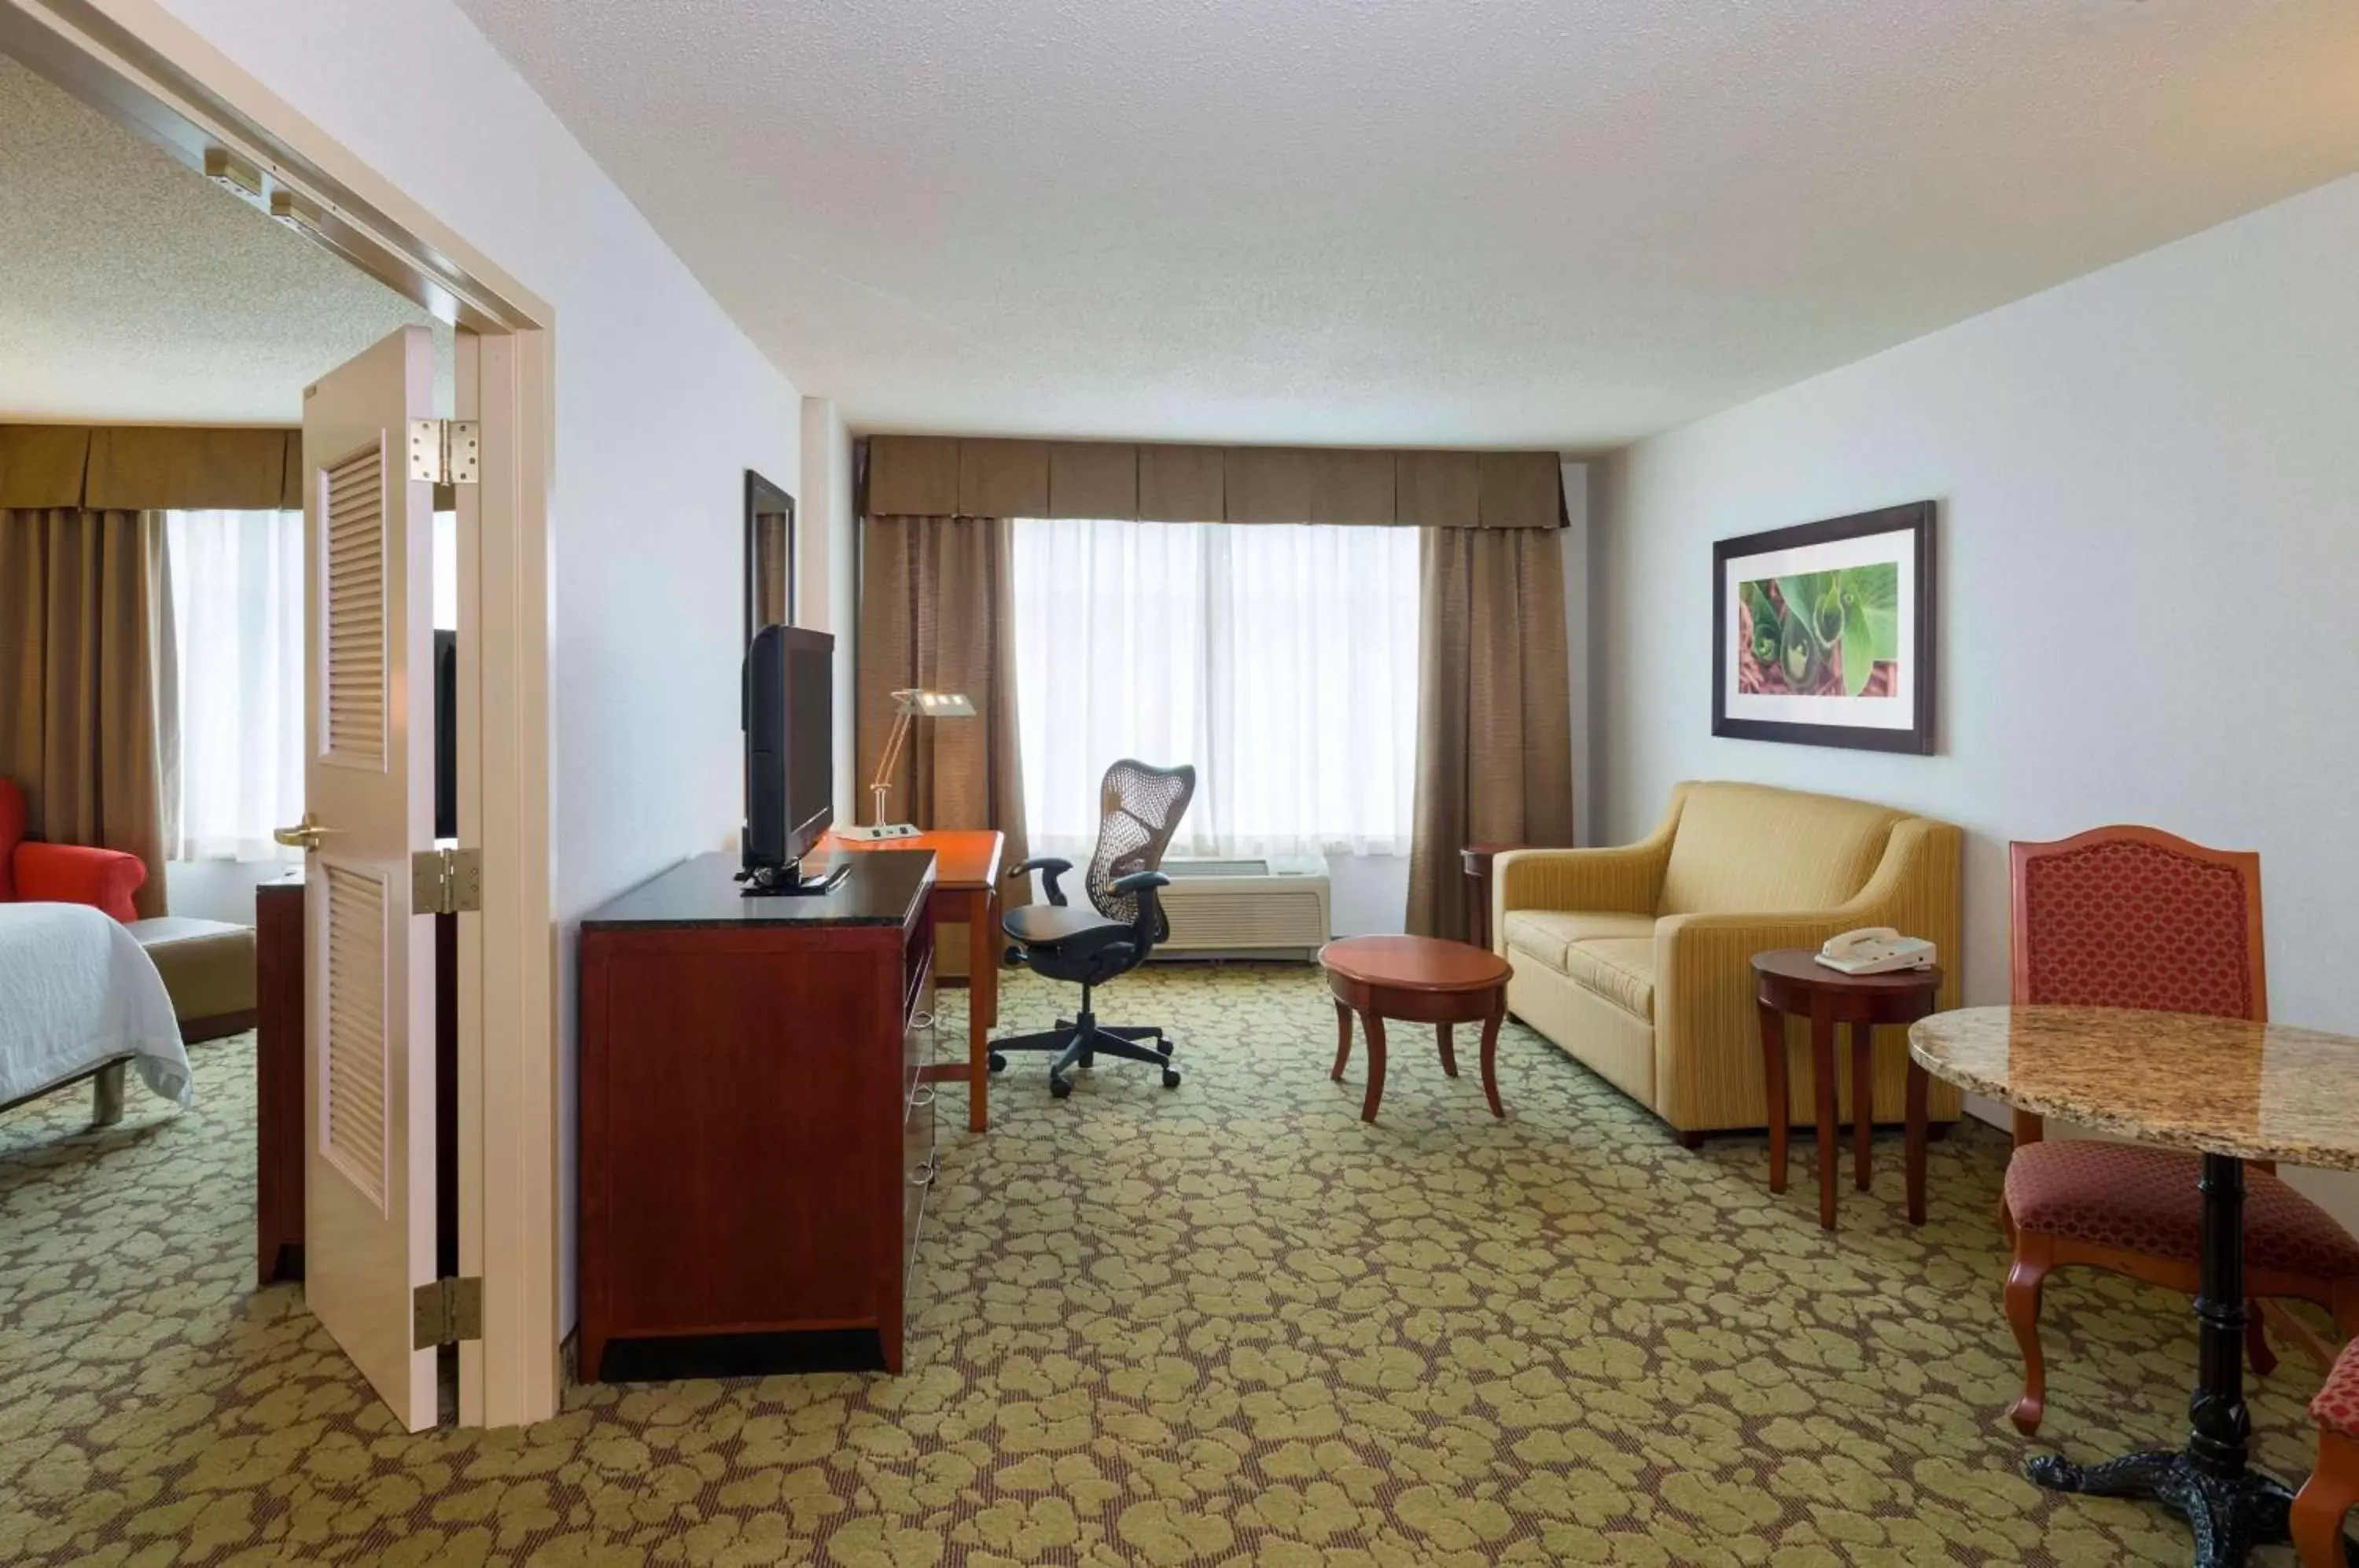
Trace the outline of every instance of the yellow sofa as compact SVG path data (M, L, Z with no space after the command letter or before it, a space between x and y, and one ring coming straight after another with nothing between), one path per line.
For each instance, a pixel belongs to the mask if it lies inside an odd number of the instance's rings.
M1645 842L1619 848L1507 851L1494 862L1493 943L1513 967L1507 1007L1517 1017L1687 1136L1764 1126L1766 1084L1751 956L1767 949L1816 947L1832 934L1882 924L1936 942L1944 972L1940 1006L1960 1005L1962 832L1954 826L1865 802L1747 784L1693 781L1677 786L1664 819ZM1875 1044L1874 1120L1897 1123L1905 1116L1905 1031L1879 1029ZM1807 1020L1788 1019L1791 1124L1812 1122L1812 1082ZM1935 1079L1929 1105L1934 1120L1953 1122L1962 1110L1959 1091ZM1847 1039L1837 1054L1842 1115L1852 1116Z

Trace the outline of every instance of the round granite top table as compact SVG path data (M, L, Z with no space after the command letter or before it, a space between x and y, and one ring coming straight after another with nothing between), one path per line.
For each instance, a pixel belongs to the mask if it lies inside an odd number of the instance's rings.
M1911 1058L1934 1075L2022 1108L2201 1154L2202 1207L2198 1378L2184 1449L2128 1454L2085 1468L2054 1454L2037 1457L2025 1467L2030 1480L2057 1491L2154 1498L2186 1517L2194 1531L2198 1565L2242 1563L2252 1548L2288 1540L2288 1487L2247 1465L2250 1423L2242 1391L2245 1300L2243 1237L2244 1160L2253 1158L2359 1171L2359 1039L2286 1026L2185 1014L2071 1007L1978 1007L1934 1015L1910 1026Z

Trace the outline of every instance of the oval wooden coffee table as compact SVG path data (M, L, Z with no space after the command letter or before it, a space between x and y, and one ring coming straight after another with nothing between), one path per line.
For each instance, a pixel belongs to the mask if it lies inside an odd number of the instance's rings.
M1367 1037L1369 1071L1361 1119L1374 1122L1380 1103L1386 1069L1385 1018L1436 1024L1443 1071L1457 1077L1451 1030L1456 1022L1481 1022L1480 1065L1484 1092L1495 1116L1505 1116L1495 1080L1495 1044L1506 1009L1506 985L1513 971L1494 953L1458 942L1423 937L1386 935L1343 939L1324 945L1318 957L1327 973L1338 1017L1338 1050L1331 1078L1341 1081L1350 1054L1353 1014L1358 1014Z

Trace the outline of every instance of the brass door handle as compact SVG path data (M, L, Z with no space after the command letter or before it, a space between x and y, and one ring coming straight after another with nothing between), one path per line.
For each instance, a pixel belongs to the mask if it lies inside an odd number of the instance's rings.
M321 825L308 809L301 821L295 826L279 828L273 831L274 842L285 846L300 848L308 854L317 852L323 835L340 831Z

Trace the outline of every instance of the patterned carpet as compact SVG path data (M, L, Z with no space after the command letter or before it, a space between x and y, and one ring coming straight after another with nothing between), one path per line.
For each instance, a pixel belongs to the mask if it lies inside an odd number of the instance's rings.
M1487 1116L1474 1075L1446 1081L1422 1030L1397 1029L1381 1123L1357 1121L1361 1077L1329 1083L1333 1017L1315 971L1242 968L1154 972L1108 991L1114 1017L1176 1024L1188 1081L1167 1094L1149 1072L1110 1063L1052 1103L1034 1058L1002 1081L991 1135L950 1145L922 1251L906 1377L834 1376L572 1389L561 1418L523 1432L400 1434L305 1314L295 1289L251 1290L252 1059L246 1040L198 1047L199 1103L181 1115L138 1093L124 1126L91 1134L79 1091L0 1119L0 1562L812 1563L896 1568L940 1563L1572 1563L1752 1565L2186 1563L2185 1534L2142 1506L2047 1498L2014 1474L2026 1449L2001 1418L2017 1367L1998 1309L2000 1138L1971 1128L1933 1151L1931 1224L1914 1232L1900 1220L1897 1145L1881 1138L1875 1193L1845 1192L1839 1236L1817 1230L1810 1159L1782 1199L1767 1193L1760 1139L1717 1140L1697 1154L1536 1037L1511 1026L1500 1050L1507 1123ZM2079 1457L2177 1439L2193 1357L2183 1301L2085 1271L2050 1284L2050 1440ZM2307 1471L2307 1363L2292 1353L2254 1406L2262 1460L2290 1478ZM1003 1009L1010 1029L1044 1025L1060 994L1019 978Z

